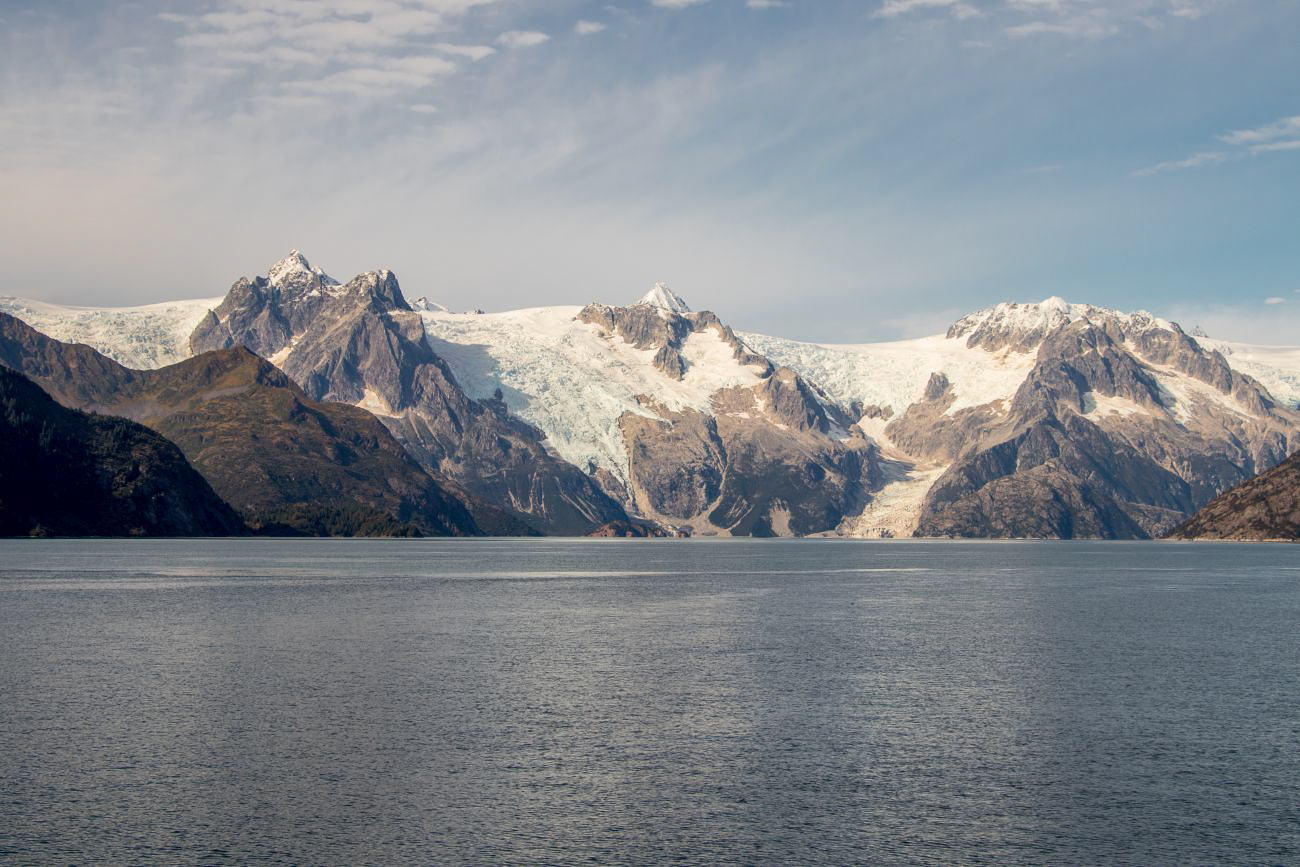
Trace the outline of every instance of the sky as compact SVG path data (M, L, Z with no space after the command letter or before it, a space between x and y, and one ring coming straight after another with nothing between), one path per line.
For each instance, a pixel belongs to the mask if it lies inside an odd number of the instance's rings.
M1163 315L1223 338L1300 344L1300 2L1289 0L632 0L611 3L552 0L188 0L155 3L0 0L0 293L82 305L125 305L222 294L239 276L260 274L294 247L339 279L384 266L395 271L408 298L426 296L457 310L630 301L665 280L696 309L712 309L735 328L834 343L938 333L961 314L1005 300L1066 299Z

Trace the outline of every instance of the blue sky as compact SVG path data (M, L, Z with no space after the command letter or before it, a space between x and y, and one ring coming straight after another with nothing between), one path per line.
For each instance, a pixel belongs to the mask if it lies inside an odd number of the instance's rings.
M390 266L410 296L428 295L456 309L631 300L657 279L669 281L694 307L714 309L735 327L828 341L870 340L938 331L963 312L1000 301L1052 296L1167 315L1225 337L1300 343L1300 3L1263 0L694 0L586 3L552 0L244 0L123 4L0 1L0 291L70 303L124 304L222 293L239 275L259 273L294 246L336 276Z

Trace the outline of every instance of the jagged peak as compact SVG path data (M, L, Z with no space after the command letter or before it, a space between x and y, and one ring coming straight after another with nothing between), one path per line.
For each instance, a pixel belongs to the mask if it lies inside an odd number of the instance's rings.
M635 304L651 306L679 314L691 312L691 309L681 297L669 288L668 284L664 282L656 282L653 287L638 300Z
M960 319L949 328L946 336L950 339L966 338L974 344L989 343L995 335L1000 343L1016 343L1024 346L1038 341L1058 328L1080 320L1099 322L1110 319L1129 332L1140 332L1155 329L1174 330L1177 326L1146 311L1127 312L1086 304L1071 303L1059 296L1050 296L1042 301L1026 303L1006 302L974 312Z
M319 268L313 268L303 254L298 249L293 249L285 258L272 265L267 274L269 280L273 285L280 286L296 279L301 279L302 274L319 278L321 284L327 286L335 286L339 283Z
M421 297L411 303L412 309L418 312L438 312L445 313L450 312L448 308L441 304L430 300L426 297Z

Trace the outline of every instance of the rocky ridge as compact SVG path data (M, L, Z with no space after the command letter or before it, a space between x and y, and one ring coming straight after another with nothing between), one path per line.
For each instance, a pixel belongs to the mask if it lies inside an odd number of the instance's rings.
M270 269L269 276L237 280L223 301L197 325L190 339L194 353L242 345L274 363L314 399L354 404L375 414L427 470L452 480L475 496L541 532L555 534L584 534L612 521L628 519L626 513L593 478L551 454L540 431L510 413L501 400L473 400L464 393L448 367L427 343L420 314L408 305L391 270L371 271L342 284L323 275L297 253Z

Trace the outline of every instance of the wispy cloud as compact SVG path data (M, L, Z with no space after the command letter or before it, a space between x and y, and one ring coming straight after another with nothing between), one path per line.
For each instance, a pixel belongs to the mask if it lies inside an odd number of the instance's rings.
M872 15L877 18L890 19L929 11L958 19L993 18L1007 38L1020 39L1037 36L1052 36L1095 40L1115 36L1127 28L1160 29L1168 19L1193 20L1206 14L1222 0L986 0L977 4L972 0L885 0Z
M1282 118L1256 127L1231 131L1217 136L1219 141L1231 147L1228 151L1221 150L1200 152L1184 159L1164 162L1132 172L1133 176L1146 176L1174 170L1195 168L1235 159L1269 153L1300 150L1300 115Z
M1254 156L1263 153L1295 150L1300 149L1300 139L1263 144L1251 146L1250 151Z
M949 10L966 5L960 0L887 0L873 15L879 18L895 18L915 11L929 9L940 9Z
M1288 299L1278 296L1273 296L1265 299L1264 302L1267 305L1278 305L1287 303Z
M1071 17L1056 21L1035 21L1006 27L1006 33L1013 38L1023 38L1036 35L1047 34L1086 39L1100 39L1115 35L1121 30L1105 10L1095 10L1090 13Z
M607 28L604 23L583 19L576 22L574 26L574 32L579 35L590 35L602 32Z
M1133 176L1147 176L1167 172L1200 167L1224 162L1229 156L1221 151L1207 151L1197 153L1183 159L1162 162L1133 172Z
M1233 131L1219 136L1219 140L1232 145L1255 145L1280 139L1300 136L1300 115L1277 119L1278 120L1252 128Z
M511 30L498 35L497 42L501 45L512 48L533 47L547 42L550 38L546 33L530 30Z

